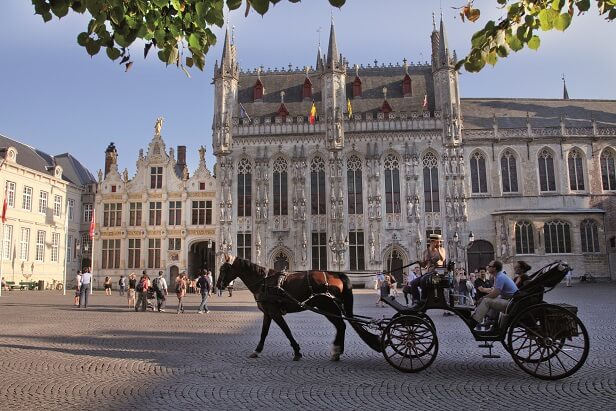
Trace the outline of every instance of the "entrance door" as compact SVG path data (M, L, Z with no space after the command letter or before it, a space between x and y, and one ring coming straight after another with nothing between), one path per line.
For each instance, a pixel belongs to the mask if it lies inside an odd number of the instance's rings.
M211 270L214 280L216 275L216 262L215 253L216 247L215 242L208 240L204 240L192 244L188 253L188 262L187 273L192 278L197 278L202 270Z
M178 267L174 265L175 266L171 266L170 271L170 279L169 284L175 284L176 279L179 274L179 269Z
M403 278L403 272L402 267L404 264L401 256L397 250L393 250L390 254L388 258L386 271L390 271L393 276L398 284L402 284Z
M472 272L480 267L484 267L488 265L488 263L494 259L494 249L491 243L487 241L483 240L476 240L468 250L467 253L468 268L469 272Z
M280 252L275 256L274 261L274 270L278 272L285 270L289 270L289 262L288 258L286 254L282 252Z

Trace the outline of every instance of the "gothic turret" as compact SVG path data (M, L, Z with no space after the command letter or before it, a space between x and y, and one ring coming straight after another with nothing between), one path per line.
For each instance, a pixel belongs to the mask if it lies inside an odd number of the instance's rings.
M329 42L325 64L321 71L322 104L324 116L326 120L326 132L327 146L329 150L341 150L344 146L344 128L343 121L344 117L343 113L346 108L346 70L345 63L341 55L339 55L336 40L334 24L332 19Z
M231 133L232 117L239 114L238 95L239 67L237 60L235 45L230 42L228 29L226 29L224 44L220 67L216 62L214 75L215 93L215 99L214 104L215 110L213 122L213 150L215 155L225 155L230 153L232 137Z
M107 174L111 171L114 166L117 168L117 157L118 155L117 150L113 142L111 142L105 151L105 164L104 175L107 176Z

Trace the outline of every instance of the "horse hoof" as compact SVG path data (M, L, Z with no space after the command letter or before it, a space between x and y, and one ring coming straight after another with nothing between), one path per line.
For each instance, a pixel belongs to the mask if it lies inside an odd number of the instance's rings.
M254 352L250 354L249 357L250 358L257 358L259 357L258 353Z
M302 358L302 354L298 353L299 354L295 354L293 358L293 361L298 361Z
M331 361L335 362L340 360L340 354L332 354L330 358Z

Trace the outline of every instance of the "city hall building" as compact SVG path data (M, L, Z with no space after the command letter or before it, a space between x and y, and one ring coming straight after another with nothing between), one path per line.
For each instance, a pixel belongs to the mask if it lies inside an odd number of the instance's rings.
M327 53L318 52L315 66L301 69L241 69L237 61L242 48L226 36L221 60L214 68L215 102L212 143L216 158L216 198L217 252L228 251L274 269L326 269L362 273L399 267L420 257L430 233L442 233L449 258L472 271L497 257L509 265L523 259L536 269L555 260L567 260L574 268L574 278L586 273L605 278L616 278L616 101L527 99L461 98L453 53L448 46L443 22L431 32L431 63L350 65L340 52L332 23ZM147 208L151 190L143 185L152 169L149 154L138 174L143 192L122 191L120 174L105 178L102 202L113 180L118 187L118 198L135 196ZM171 163L162 169L172 174L174 196L180 197L181 178L174 176ZM162 229L143 226L142 231Z

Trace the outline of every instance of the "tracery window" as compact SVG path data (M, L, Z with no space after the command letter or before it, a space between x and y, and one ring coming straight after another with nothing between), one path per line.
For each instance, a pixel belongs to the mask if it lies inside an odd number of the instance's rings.
M532 223L528 221L518 221L515 225L515 234L516 254L535 254L535 249L534 240L533 227Z
M546 254L556 254L571 253L571 246L570 227L568 223L560 220L554 220L556 221L545 222L544 228L545 250Z
M353 155L347 160L347 179L348 213L351 214L363 214L363 196L362 185L363 181L362 170L362 165L361 161L357 156Z
M598 232L598 227L597 223L593 220L588 219L583 221L580 226L581 242L582 253L599 253L600 251Z
M569 151L568 158L568 168L569 176L570 190L575 191L581 191L585 190L584 179L582 155L577 149Z
M311 189L311 211L312 215L324 215L326 212L326 201L325 178L325 162L319 157L315 157L311 162L310 168L311 170L311 181L310 185Z
M552 192L556 191L554 168L554 162L552 154L549 150L544 149L539 153L538 160L540 191L543 192Z
M427 212L440 212L439 192L438 169L438 164L436 156L432 153L427 153L423 158L424 194L425 210Z
M251 216L252 190L252 168L250 163L246 158L239 160L238 167L238 183L237 187L238 193L238 203L237 207L238 217L247 217Z
M288 162L283 158L278 158L274 161L273 168L273 188L274 214L275 216L288 215Z
M385 171L385 191L386 213L400 213L400 187L399 164L399 160L392 154L388 154L385 159L384 163Z
M519 191L518 185L517 172L517 166L516 159L512 151L506 150L501 157L501 169L502 189L503 193L515 193Z
M601 166L602 184L603 190L608 191L612 191L616 190L616 165L614 152L610 150L604 150L601 156Z
M472 193L476 194L480 194L487 193L487 181L486 164L485 157L479 152L475 152L471 157L470 163L471 175L471 183Z
M326 232L312 232L312 270L327 270L327 247Z
M365 253L364 230L358 230L354 231L349 231L349 254L350 270L365 270Z

